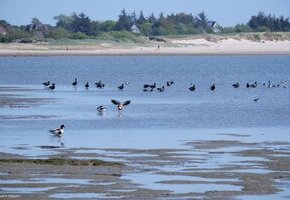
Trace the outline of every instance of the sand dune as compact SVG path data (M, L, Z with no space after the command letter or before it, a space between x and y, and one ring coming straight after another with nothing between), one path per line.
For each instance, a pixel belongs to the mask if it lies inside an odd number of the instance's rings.
M66 55L213 55L258 54L290 54L290 40L278 41L265 41L265 40L257 42L245 39L221 39L214 41L200 38L194 39L183 39L169 39L166 43L148 42L148 44L142 44L126 45L126 43L112 44L106 43L87 45L77 45L67 46L63 45L33 44L20 44L16 43L4 44L0 44L0 56L35 56ZM158 45L161 47L158 49Z

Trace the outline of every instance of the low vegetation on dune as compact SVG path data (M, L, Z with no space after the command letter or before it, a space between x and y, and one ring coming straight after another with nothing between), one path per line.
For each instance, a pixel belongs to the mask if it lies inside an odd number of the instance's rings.
M109 20L102 21L92 20L83 13L78 14L74 13L70 15L59 15L54 17L56 25L43 24L39 19L35 17L31 19L31 24L18 26L12 25L8 22L0 19L0 43L8 43L12 42L21 43L26 43L47 42L50 44L76 44L83 43L88 44L101 41L109 41L119 43L146 43L146 39L157 41L164 37L177 37L202 35L213 41L221 37L233 37L233 35L237 35L242 38L256 41L263 40L282 40L289 39L290 25L290 19L282 16L278 17L272 14L267 15L260 11L256 16L252 16L246 24L238 24L232 27L223 27L216 21L210 19L204 11L196 15L183 13L183 12L166 16L161 12L157 18L153 13L146 18L141 10L138 16L135 12L130 14L122 10L117 21Z

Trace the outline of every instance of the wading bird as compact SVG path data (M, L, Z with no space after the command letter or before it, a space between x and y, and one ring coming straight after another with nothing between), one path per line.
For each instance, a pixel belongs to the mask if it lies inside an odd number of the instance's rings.
M56 136L61 136L64 132L64 130L65 126L63 125L61 125L60 128L53 129L49 130L49 132Z

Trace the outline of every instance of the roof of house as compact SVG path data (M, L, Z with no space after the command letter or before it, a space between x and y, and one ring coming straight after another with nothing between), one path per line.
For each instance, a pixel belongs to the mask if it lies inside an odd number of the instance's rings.
M136 33L140 33L140 31L138 27L134 24L133 24L130 29L131 32Z
M0 24L0 34L2 35L6 35L7 34L7 30L2 26Z

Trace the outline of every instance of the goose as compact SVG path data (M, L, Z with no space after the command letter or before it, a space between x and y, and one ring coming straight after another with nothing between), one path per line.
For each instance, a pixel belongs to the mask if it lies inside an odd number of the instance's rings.
M97 106L97 111L100 113L104 112L107 108L102 105L98 107Z
M85 85L85 88L88 89L89 87L89 83L88 81Z
M65 125L64 127L63 123L60 127L61 128L52 129L48 131L56 136L61 136L64 132Z
M73 86L77 86L77 80L76 77L74 82L72 82L72 84Z
M105 84L101 82L101 79L100 81L95 83L96 87L101 89L105 87Z
M162 92L165 90L165 87L163 86L156 89L159 91Z
M167 86L170 86L174 84L174 81L167 81Z
M50 81L49 81L42 83L45 87L49 86L50 85Z
M123 90L124 88L124 84L123 84L119 86L118 87L119 90Z
M255 83L250 85L250 87L255 88L258 86L257 82L255 82Z
M131 101L129 100L128 100L124 102L122 102L112 99L111 101L115 106L116 104L119 111L122 110L125 106L129 105Z
M48 88L53 91L55 88L55 83L51 83L53 84L48 87Z
M150 85L148 84L144 84L143 87L145 89L149 87Z
M150 85L148 86L152 89L156 88L156 83L152 84L154 85Z
M193 86L189 87L190 92L191 91L195 91L196 87L195 89L195 83L194 85L190 84Z
M238 82L232 85L234 88L239 88L239 83Z
M210 87L211 91L214 91L216 87L215 88L215 84L214 84Z

